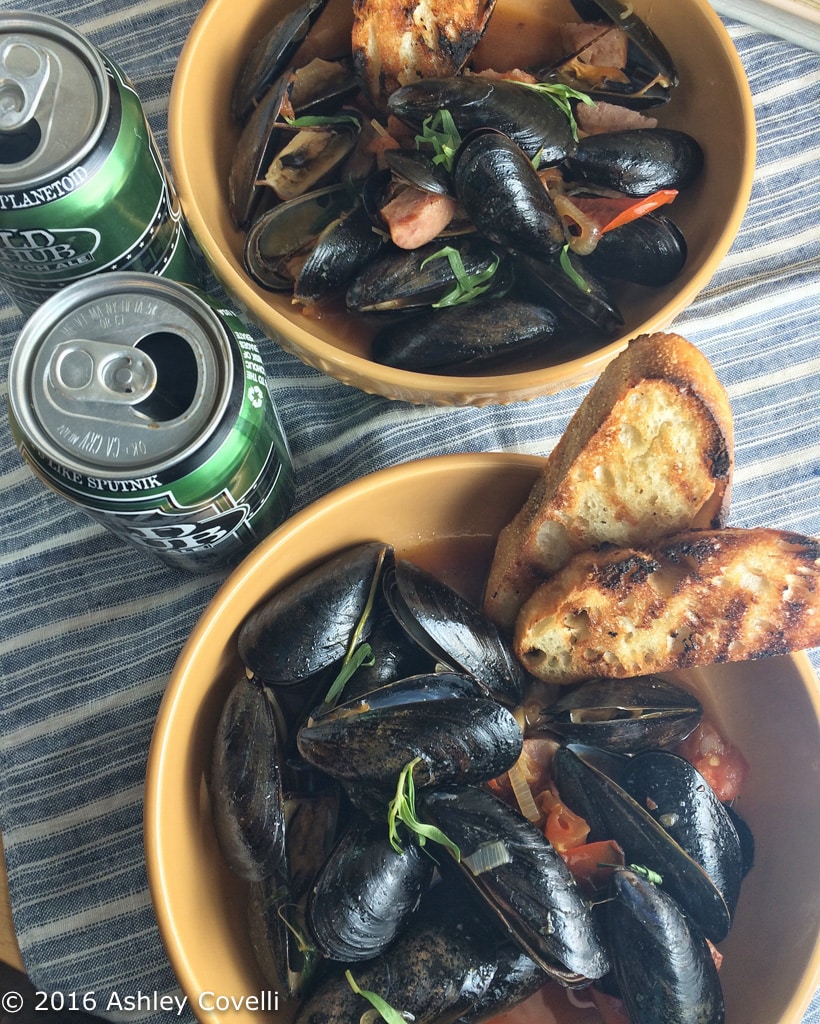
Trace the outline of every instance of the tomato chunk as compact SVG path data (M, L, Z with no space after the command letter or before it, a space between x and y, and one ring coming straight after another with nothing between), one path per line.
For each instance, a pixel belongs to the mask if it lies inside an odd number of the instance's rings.
M676 752L690 761L704 777L722 802L733 801L739 794L749 770L749 766L739 749L724 739L713 724L704 719L690 735L677 746Z

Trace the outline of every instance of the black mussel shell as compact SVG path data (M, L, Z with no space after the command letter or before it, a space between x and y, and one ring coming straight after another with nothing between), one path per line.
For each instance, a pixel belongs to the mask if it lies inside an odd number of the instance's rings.
M557 319L552 311L536 304L513 298L500 298L484 301L478 300L441 310L431 310L386 326L375 335L372 344L372 357L376 363L417 372L459 372L464 369L492 365L502 359L522 355L548 344L556 329Z
M509 936L551 976L569 984L600 977L609 970L609 962L588 905L564 861L537 827L493 794L477 787L459 787L446 790L426 790L419 795L419 816L437 827L460 849L459 875L475 888L501 922Z
M383 576L384 593L394 615L411 637L434 657L454 671L463 672L473 678L485 693L506 704L517 706L522 701L524 686L524 672L494 623L450 586L426 570L408 560L397 559Z
M679 906L664 890L633 871L618 868L612 873L611 898L607 905L608 931L614 972L632 1024L723 1024L724 1006L720 982L710 949L699 928L689 920Z
M292 899L287 887L278 874L250 885L247 912L247 931L255 961L266 982L288 999L300 999L311 987L320 970L320 952L304 941L307 931L304 915L304 902L297 902Z
M370 220L362 205L344 213L327 227L319 236L310 254L305 261L296 279L294 287L294 299L306 305L311 305L346 287L358 271L380 252L385 243L384 236L373 230Z
M445 108L450 113L462 139L477 129L489 128L509 136L531 159L540 153L540 164L556 164L573 151L575 145L569 121L556 104L545 100L530 89L513 82L474 75L443 78L428 78L400 87L388 99L388 111L420 131L426 118Z
M306 0L295 9L278 17L272 28L256 42L243 64L234 86L231 98L231 112L234 119L241 122L249 116L255 104L285 70L291 57L326 4L327 0Z
M356 818L347 828L314 879L307 905L307 922L314 941L325 957L340 961L368 960L382 952L396 937L416 910L433 877L434 861L414 844L406 844L403 850L397 851L388 838L386 823Z
M688 133L674 129L656 128L645 128L591 135L581 140L573 154L567 158L564 165L569 176L578 181L614 189L630 197L642 198L664 189L683 189L692 184L702 170L704 157L699 143Z
M547 261L536 259L524 253L517 253L515 257L515 273L520 290L529 298L552 309L558 318L559 324L576 331L588 331L609 336L615 333L624 323L623 315L603 282L594 276L583 259L570 252L567 257L573 271L572 277L561 266L557 258Z
M215 830L222 855L235 874L249 881L257 881L272 875L281 863L285 849L285 821L280 763L281 746L271 692L253 680L243 677L234 685L222 709L213 743L209 787Z
M671 283L682 271L686 262L688 252L685 238L679 227L666 217L649 214L602 234L595 248L585 259L593 272L607 278L626 281L652 287L659 287Z
M297 744L302 758L346 784L371 786L377 793L393 796L400 773L414 760L413 779L417 787L445 785L454 782L479 782L493 778L507 770L520 754L524 738L513 714L494 700L463 691L476 685L470 679L449 673L437 673L417 679L415 689L410 689L405 681L390 684L313 717L298 731Z
M443 299L457 285L457 277L439 242L435 241L412 250L403 250L390 245L358 273L347 289L346 304L348 309L355 312L394 311L404 309L421 309ZM449 240L447 244L457 250L466 273L471 276L484 274L498 265L500 255L497 248L487 241L473 235Z
M456 194L468 216L479 232L498 244L515 251L524 251L537 258L548 259L562 248L567 240L563 221L532 164L531 160L517 144L507 136L495 131L481 131L473 134L465 140L457 155L453 176Z
M621 785L707 873L724 898L730 913L734 912L740 890L744 864L739 835L728 813L704 778L690 762L670 751L648 750L632 758L621 776Z
M385 162L395 178L419 190L441 195L452 195L453 191L451 178L443 165L435 163L432 157L422 152L403 150L386 150L384 156Z
M240 228L245 228L250 224L258 210L262 196L269 190L261 182L268 165L282 142L283 134L282 125L278 118L287 90L287 82L283 80L271 87L256 107L244 126L233 153L228 179L228 191L229 209L234 224Z
M703 868L679 846L664 828L611 777L594 762L601 755L592 748L591 756L583 746L568 745L557 749L553 759L554 778L562 800L590 825L590 841L613 839L622 847L627 862L640 864L660 875L668 892L713 942L719 942L727 935L731 924L731 912L718 888Z
M392 557L392 548L380 542L368 542L338 553L284 586L247 617L239 632L238 645L240 657L247 668L262 680L283 684L299 682L340 660L346 655L353 633L365 610L376 573L380 571L385 559ZM364 639L368 628L365 622Z
M535 732L547 731L567 741L581 743L621 753L636 753L641 750L671 745L685 738L696 726L702 717L703 710L699 701L689 693L672 682L657 676L641 676L627 680L593 679L561 695L559 699L542 710L533 726Z

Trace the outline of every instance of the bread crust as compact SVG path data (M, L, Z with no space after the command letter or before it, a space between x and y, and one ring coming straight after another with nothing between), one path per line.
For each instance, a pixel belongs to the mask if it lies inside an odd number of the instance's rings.
M686 531L641 548L604 548L580 553L532 595L518 616L513 644L517 655L531 674L554 683L570 683L597 676L619 678L721 662L755 659L820 646L820 540L797 533L767 528Z
M689 527L719 528L725 524L729 508L734 461L733 417L728 397L706 356L678 334L664 332L637 337L606 367L568 423L566 430L548 458L522 509L500 533L485 588L483 610L503 630L511 632L520 607L541 582L560 569L574 553L602 543L642 544Z

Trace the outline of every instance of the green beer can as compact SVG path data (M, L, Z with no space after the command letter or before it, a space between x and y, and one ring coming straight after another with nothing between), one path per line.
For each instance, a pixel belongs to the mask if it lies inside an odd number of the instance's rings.
M80 506L87 514L142 551L150 551L170 565L202 573L234 564L288 516L294 495L293 469L288 445L269 391L266 373L257 346L241 318L203 293L166 279L138 272L113 272L68 285L46 301L26 323L12 350L8 379L10 427L23 458L44 484Z
M121 70L85 38L55 18L21 11L0 12L0 283L22 312L28 316L43 300L68 283L104 271L131 270L148 272L196 285L202 283L202 269L188 238L179 203L159 154L137 94Z

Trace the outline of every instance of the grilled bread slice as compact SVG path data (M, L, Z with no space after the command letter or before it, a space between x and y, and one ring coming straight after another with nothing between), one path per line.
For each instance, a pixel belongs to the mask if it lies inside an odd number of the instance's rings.
M504 630L511 633L519 609L539 583L565 565L573 553L608 542L620 545L640 544L692 527L718 528L725 524L729 506L733 463L733 421L730 403L707 358L692 344L674 333L658 333L635 338L604 370L582 402L549 457L524 506L500 534L485 589L484 612Z
M820 645L820 540L800 534L768 528L687 531L639 549L606 547L577 554L526 601L515 626L514 647L524 666L537 677L555 683L570 683L597 676L620 678L720 662L754 659Z

